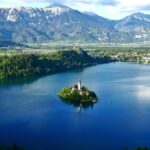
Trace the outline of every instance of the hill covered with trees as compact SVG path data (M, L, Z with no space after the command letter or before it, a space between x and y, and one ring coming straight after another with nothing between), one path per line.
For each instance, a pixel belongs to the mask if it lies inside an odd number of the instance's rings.
M21 54L0 56L0 78L19 77L27 77L40 76L54 73L59 72L80 68L96 64L103 63L107 63L112 61L113 60L109 57L103 56L105 57L94 57L89 55L84 51L79 48L75 50L59 51L55 51L48 54Z

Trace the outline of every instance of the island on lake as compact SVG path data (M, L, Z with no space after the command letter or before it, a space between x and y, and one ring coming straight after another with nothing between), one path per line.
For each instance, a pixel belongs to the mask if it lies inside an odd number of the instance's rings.
M78 82L78 83L70 87L66 87L61 90L58 94L59 97L65 101L76 106L81 106L81 104L84 108L84 106L86 107L91 106L98 101L98 98L96 94L94 94L96 93L90 90L86 87L81 85L81 81Z

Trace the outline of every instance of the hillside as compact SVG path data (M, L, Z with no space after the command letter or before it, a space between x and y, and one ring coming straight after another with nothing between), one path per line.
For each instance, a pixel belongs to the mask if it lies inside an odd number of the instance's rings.
M0 47L4 48L7 47L11 47L9 48L16 47L26 47L27 48L29 46L22 44L9 41L0 41Z
M97 40L96 37L99 33L100 36L102 32L108 30L110 21L104 18L98 16L94 17L90 15L85 14L78 11L62 5L54 4L50 6L45 8L31 8L27 7L13 8L1 8L0 11L0 17L1 15L0 22L1 23L0 30L0 39L13 41L18 42L44 42L52 40L79 40L86 41L90 40L93 41ZM101 38L104 36L102 34Z
M79 11L60 4L51 4L53 5L43 8L22 7L12 8L0 8L0 41L12 41L20 43L40 42L59 41L80 41L84 42L91 41L89 42L110 43L124 43L137 42L150 41L150 15L147 15L140 13L133 14L121 20L110 20L89 12L83 13Z
M0 56L0 78L19 77L27 77L40 76L54 73L59 72L70 70L78 68L82 68L88 66L100 63L106 63L112 61L110 57L106 57L96 58L89 55L84 51L80 50L82 49L76 49L78 50L58 51L52 52L46 55L42 54L24 54Z

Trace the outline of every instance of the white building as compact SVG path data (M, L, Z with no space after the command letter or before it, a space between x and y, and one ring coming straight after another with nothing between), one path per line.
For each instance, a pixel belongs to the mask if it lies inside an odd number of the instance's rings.
M78 90L81 90L81 80L80 80L77 85L78 85Z

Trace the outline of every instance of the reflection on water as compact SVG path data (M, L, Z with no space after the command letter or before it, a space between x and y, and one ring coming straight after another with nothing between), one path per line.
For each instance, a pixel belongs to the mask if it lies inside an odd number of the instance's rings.
M37 80L39 77L30 77L26 78L12 78L4 79L0 79L0 86L6 86L19 85L27 84L32 83L32 82Z
M69 101L65 99L60 98L60 100L67 104L71 105L78 108L79 110L83 109L92 108L95 106L93 105L97 103L92 102L84 102L84 103L73 101Z
M135 87L136 90L136 94L139 100L142 101L150 101L150 86L140 85Z
M23 77L14 78L0 79L0 86L10 86L17 85L30 84L35 81L41 78L39 77L41 76L34 76L30 77L25 77L21 78ZM79 73L83 71L85 69L90 67L88 65L87 67L81 68L74 70L75 73ZM66 73L68 72L70 71L66 71ZM79 77L78 81L80 79ZM60 73L55 73L58 74Z
M48 150L52 149L73 150L122 150L126 145L130 150L138 146L146 146L150 147L149 138L150 140L150 91L150 67L145 65L122 63L110 63L112 64L107 64L90 67L80 71L73 71L61 73L27 81L22 79L1 81L0 86L0 142L3 144L10 145L15 142L20 145L26 148L26 150ZM83 106L80 104L68 104L64 101L61 101L57 94L63 87L76 83L80 79L83 81L84 85L88 87L97 94L97 96L103 101L99 101L94 105Z

